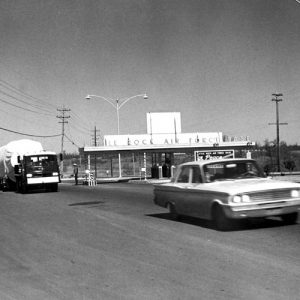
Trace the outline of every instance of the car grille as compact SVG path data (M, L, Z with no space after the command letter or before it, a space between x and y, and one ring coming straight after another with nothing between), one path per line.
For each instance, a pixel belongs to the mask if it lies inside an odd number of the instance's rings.
M281 200L290 199L291 197L291 190L289 189L285 190L276 190L257 192L253 193L249 193L249 195L252 201L268 201Z

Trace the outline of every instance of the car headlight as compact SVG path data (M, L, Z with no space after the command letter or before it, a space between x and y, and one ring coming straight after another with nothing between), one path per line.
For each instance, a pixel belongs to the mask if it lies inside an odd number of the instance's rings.
M242 197L237 195L235 195L232 200L233 203L241 203L242 199Z
M52 175L54 176L58 176L58 172L53 172Z
M299 190L292 190L291 193L291 197L296 198L300 196L300 194Z
M250 196L248 195L236 195L232 198L232 202L235 203L247 203L251 202Z
M250 196L248 195L242 195L242 202L246 202L244 203L250 202Z
M30 174L27 174L26 177L28 178L30 178L34 175Z

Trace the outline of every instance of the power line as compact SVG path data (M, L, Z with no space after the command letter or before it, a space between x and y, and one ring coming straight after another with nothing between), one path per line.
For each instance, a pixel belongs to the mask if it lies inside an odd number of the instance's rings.
M18 101L24 103L33 107L36 108L49 112L51 111L44 109L46 108L42 108L39 104L33 104L23 100L21 100L12 95L7 93L2 90L0 90L1 93ZM17 94L18 95L26 98L26 96L19 92L17 92L12 89L5 86L0 82L0 86L1 85L6 89L7 89L12 92Z
M81 128L80 129L85 131L86 132L90 132L90 127L92 127L85 124L83 124L83 122L77 118L75 116L75 120L73 117L73 114L72 117L70 121L71 121L72 125L73 126L77 128Z
M40 112L36 111L26 108L20 106L9 102L5 100L0 98L0 101L14 107L20 108L20 109L34 113L41 114ZM47 114L43 113L45 115L49 115L50 117L50 114Z
M6 88L7 88L22 96L29 98L40 104L42 103L43 105L52 106L54 109L55 107L56 106L43 100L33 96L20 90L11 84L1 79L0 80L0 84Z
M70 130L70 127L66 128L68 129L68 133L65 134L69 136L69 141L74 144L75 144L74 140L80 140L82 139L78 137L78 133L77 135L77 139L74 139L74 138ZM82 143L81 141L81 144L84 144L84 142ZM70 141L71 138L72 141ZM76 143L78 144L77 141Z
M89 123L85 121L85 120L78 116L78 114L76 114L72 109L72 112L71 112L75 119L77 119L80 123L82 127L83 122L84 124L85 122L85 127L88 128L87 127L91 128L90 127ZM89 131L91 129L86 129Z
M84 128L80 128L79 126L74 124L71 122L68 124L68 128L73 130L77 132L79 132L84 135L88 135L90 134L90 130L85 130Z
M75 143L75 142L70 139L66 134L65 136L72 144L78 148L79 148L81 147L76 144Z
M16 131L11 130L6 128L0 127L0 129L5 131L21 135L26 136L36 137L47 138L57 137L61 135L62 134L52 135L45 136L43 135L35 135L31 134L23 133Z

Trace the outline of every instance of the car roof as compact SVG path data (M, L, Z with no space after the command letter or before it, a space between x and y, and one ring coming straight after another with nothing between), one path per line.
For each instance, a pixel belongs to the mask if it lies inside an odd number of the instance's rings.
M192 165L197 165L201 166L212 163L220 163L233 162L250 161L254 161L253 159L241 158L231 158L227 159L216 159L204 160L188 162L182 164L179 166Z

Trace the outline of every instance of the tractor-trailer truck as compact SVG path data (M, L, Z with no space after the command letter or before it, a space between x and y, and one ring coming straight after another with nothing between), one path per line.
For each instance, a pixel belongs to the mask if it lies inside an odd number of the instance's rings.
M3 191L8 190L15 190L18 192L25 193L32 189L42 189L54 191L58 191L58 184L60 181L59 167L56 153L51 151L44 151L40 142L29 140L16 140L18 141L13 141L0 148L0 184Z

